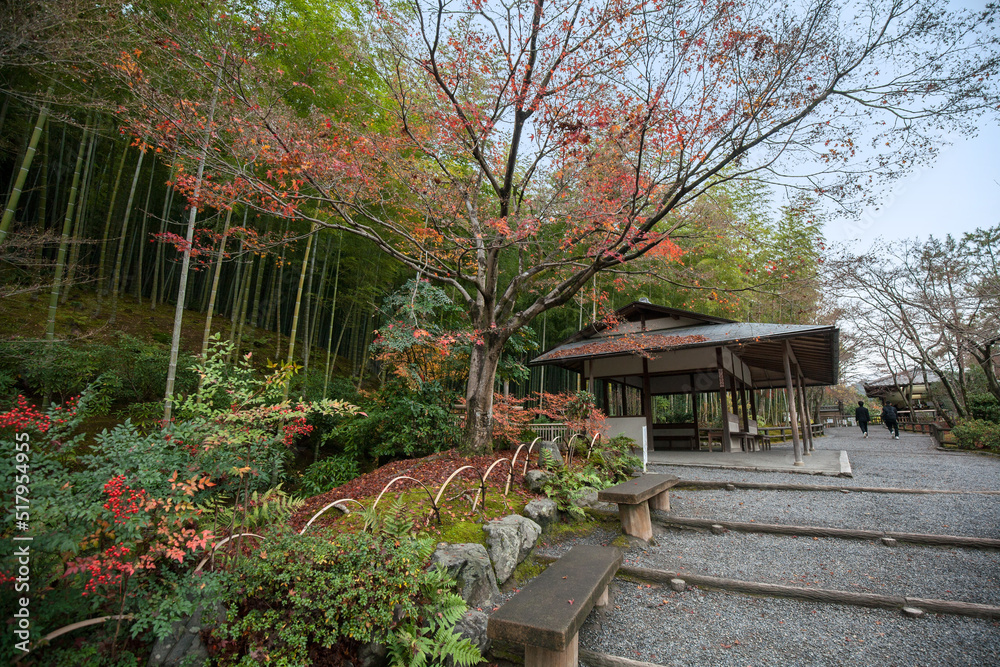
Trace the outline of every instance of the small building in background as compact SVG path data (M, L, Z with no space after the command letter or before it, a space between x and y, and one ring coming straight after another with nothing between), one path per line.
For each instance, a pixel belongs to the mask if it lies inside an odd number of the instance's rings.
M896 408L902 421L933 421L938 414L930 395L932 385L940 381L935 373L919 369L913 369L884 376L863 385L866 397L878 399L883 405L890 404Z

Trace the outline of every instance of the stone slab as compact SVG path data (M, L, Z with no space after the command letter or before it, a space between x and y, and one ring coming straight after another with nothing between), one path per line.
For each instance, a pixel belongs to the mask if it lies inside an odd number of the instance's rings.
M622 563L622 553L618 548L587 545L577 545L529 583L490 617L487 630L489 638L538 647L552 651L563 651L568 647L590 612L602 595Z

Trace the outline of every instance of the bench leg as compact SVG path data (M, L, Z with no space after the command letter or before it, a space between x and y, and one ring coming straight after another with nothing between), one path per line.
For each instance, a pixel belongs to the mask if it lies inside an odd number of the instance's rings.
M655 510L670 511L669 489L648 499L648 501L650 510Z
M578 667L579 658L578 645L578 633L572 637L564 651L554 651L529 645L525 645L525 667Z
M595 607L604 607L608 605L609 599L609 588L607 585L598 599L595 603Z
M622 503L618 505L620 517L623 529L626 534L637 537L645 541L649 541L652 537L652 531L650 518L648 500L634 505L630 505Z

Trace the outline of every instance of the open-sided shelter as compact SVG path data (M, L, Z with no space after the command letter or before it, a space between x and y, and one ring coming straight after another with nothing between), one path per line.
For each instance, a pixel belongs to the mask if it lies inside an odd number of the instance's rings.
M719 434L724 452L758 447L756 389L783 388L788 392L796 465L812 447L807 411L795 409L804 403L804 387L837 384L839 331L835 326L747 323L661 306L639 300L619 309L609 321L593 323L532 360L531 365L555 365L581 373L611 422L611 435L624 434L642 443L644 426L650 449L698 449L703 438L713 436L713 430L699 420L697 393L722 392L732 400L722 400L723 418ZM693 414L690 422L655 423L653 396L690 394Z

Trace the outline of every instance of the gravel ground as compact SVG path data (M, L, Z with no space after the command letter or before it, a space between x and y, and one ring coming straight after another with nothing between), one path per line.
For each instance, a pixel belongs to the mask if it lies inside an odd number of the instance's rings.
M692 588L680 594L656 585L637 584L620 577L614 581L610 607L591 614L580 632L581 648L662 665L904 665L909 666L1000 665L1000 622L942 614L911 620L897 611L761 597ZM891 548L876 542L729 532L718 536L702 531L655 527L655 546L628 549L624 560L631 565L745 580L849 591L967 601L1000 606L1000 551L900 545ZM936 495L744 490L679 490L671 493L671 515L726 520L961 535L1000 538L1000 495ZM1000 490L1000 458L937 451L930 436L903 433L899 441L889 439L880 427L872 427L872 437L863 441L853 429L836 429L816 443L818 448L847 450L855 475L853 479L684 467L659 466L650 472L669 472L685 479L826 484L990 491ZM558 555L577 543L610 544L620 532L601 526L589 536L539 548L540 553Z

